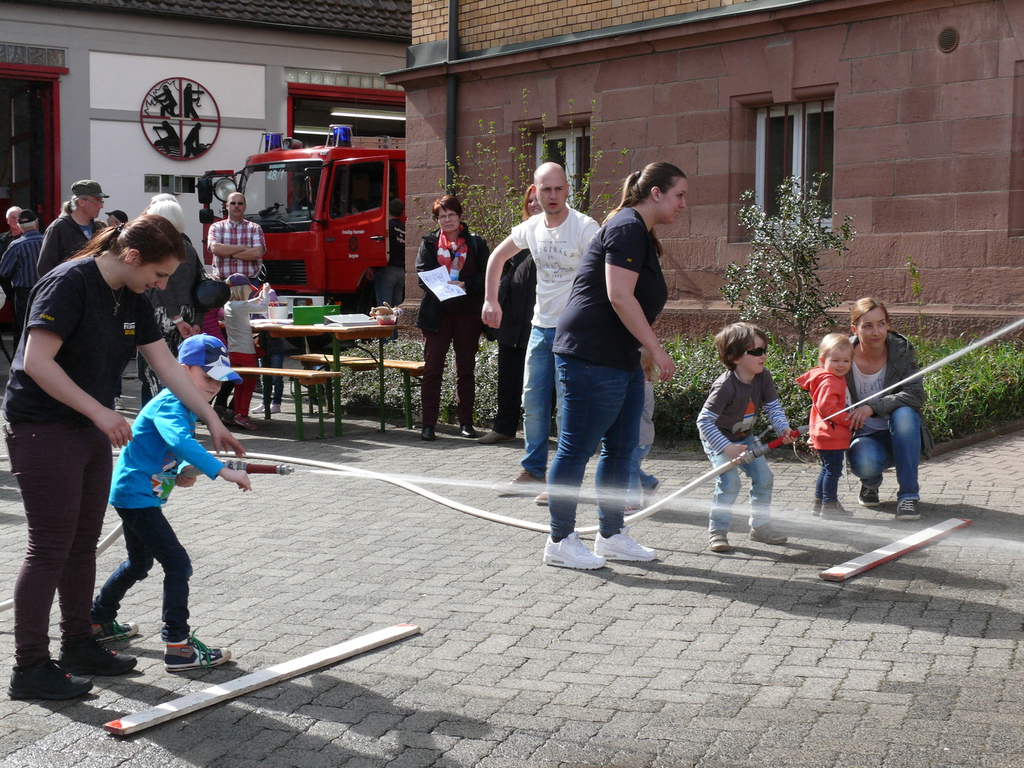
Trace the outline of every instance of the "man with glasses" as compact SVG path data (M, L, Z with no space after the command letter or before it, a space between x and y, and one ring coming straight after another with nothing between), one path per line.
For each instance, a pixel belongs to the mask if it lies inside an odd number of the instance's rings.
M209 228L207 244L210 251L213 255L213 267L215 275L223 280L232 274L239 273L245 276L257 287L260 283L259 278L263 263L262 258L266 251L266 244L262 228L257 224L244 218L246 203L244 195L234 191L227 200L228 218L214 223Z
M80 251L91 238L106 226L98 217L108 195L104 194L99 183L92 180L80 180L71 185L72 196L64 205L62 214L47 227L44 234L37 267L39 278L58 265Z

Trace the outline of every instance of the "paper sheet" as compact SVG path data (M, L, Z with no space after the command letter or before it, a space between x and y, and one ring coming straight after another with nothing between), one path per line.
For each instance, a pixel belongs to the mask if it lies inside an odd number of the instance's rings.
M440 266L435 269L418 273L417 275L430 290L442 301L452 298L466 295L466 292L460 287L449 282L449 272L444 266Z

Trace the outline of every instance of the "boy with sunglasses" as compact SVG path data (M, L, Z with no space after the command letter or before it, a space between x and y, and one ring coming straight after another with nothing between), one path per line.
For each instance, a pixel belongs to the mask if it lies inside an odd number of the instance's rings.
M742 455L756 439L752 430L759 411L763 408L777 433L784 436L783 442L789 444L796 440L780 403L771 374L766 368L767 337L764 331L751 323L735 323L724 328L716 335L715 342L719 357L728 370L715 381L697 420L703 447L713 466L718 467ZM788 540L772 528L769 521L773 476L765 457L761 456L739 466L751 480L749 540L774 545L784 545ZM726 553L732 550L727 538L734 503L740 492L740 479L737 467L718 476L710 510L709 547L711 552Z

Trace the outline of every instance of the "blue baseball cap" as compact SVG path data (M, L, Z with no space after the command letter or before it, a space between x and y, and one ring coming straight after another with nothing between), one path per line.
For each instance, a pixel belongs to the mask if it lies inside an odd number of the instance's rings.
M208 334L197 334L184 339L179 347L178 358L179 362L184 365L196 365L202 367L205 372L215 380L239 383L242 379L230 366L227 349L221 340Z

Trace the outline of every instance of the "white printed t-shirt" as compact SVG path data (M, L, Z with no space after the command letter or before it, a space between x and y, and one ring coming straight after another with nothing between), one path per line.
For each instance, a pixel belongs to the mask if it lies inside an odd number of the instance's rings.
M544 328L554 328L567 303L580 260L588 245L599 229L599 225L591 218L572 209L567 209L569 215L561 225L552 229L545 226L545 215L538 214L515 226L510 234L517 248L530 250L536 266L537 276L536 304L532 324Z

